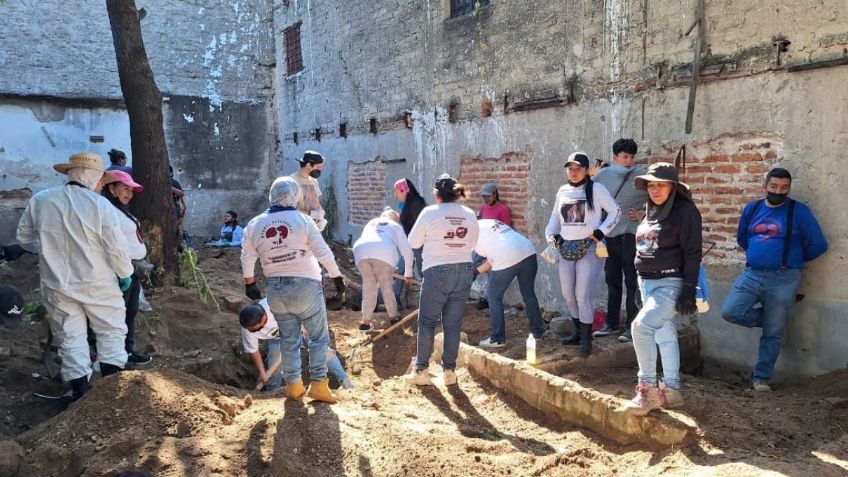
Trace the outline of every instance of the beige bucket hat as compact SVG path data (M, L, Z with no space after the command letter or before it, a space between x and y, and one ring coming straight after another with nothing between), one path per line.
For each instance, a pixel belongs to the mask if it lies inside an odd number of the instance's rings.
M114 182L120 180L109 171L106 172L102 158L97 154L89 152L75 153L70 157L67 163L55 164L53 167L56 171L63 174L67 174L70 169L77 168L83 168L101 171L104 172L106 182Z

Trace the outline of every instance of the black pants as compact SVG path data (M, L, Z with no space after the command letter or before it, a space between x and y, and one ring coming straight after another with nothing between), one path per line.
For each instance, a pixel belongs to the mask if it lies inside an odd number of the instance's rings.
M627 320L626 324L628 328L638 313L636 298L639 291L638 287L637 274L634 263L636 250L634 234L623 234L615 237L606 237L606 243L609 255L605 263L605 277L608 290L608 302L606 324L613 329L618 328L621 307L622 287L622 274L626 287L626 312Z
M137 277L133 275L131 284L129 288L123 295L126 308L126 316L127 334L125 340L125 348L128 353L132 353L134 349L134 342L135 320L139 307L139 295L141 287L141 280Z

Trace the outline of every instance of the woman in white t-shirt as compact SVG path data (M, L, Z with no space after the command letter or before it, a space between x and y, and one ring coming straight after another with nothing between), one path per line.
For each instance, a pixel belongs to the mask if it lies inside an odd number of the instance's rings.
M441 321L444 333L442 363L445 385L456 385L455 369L459 346L463 312L474 276L471 254L477 242L479 229L475 212L456 201L465 197L465 187L445 173L437 180L433 191L436 204L423 209L409 235L410 246L414 249L423 247L423 279L420 297L415 368L404 378L408 382L419 386L432 384L427 368L433 349L436 324Z
M483 219L478 221L479 227L479 236L474 252L485 260L476 270L481 274L488 273L489 277L486 297L488 301L492 329L490 337L478 343L481 347L496 348L505 346L506 334L503 299L505 292L516 277L527 314L531 332L536 339L541 339L544 332L544 324L534 288L538 265L535 248L531 241L500 221L492 219Z
M393 276L396 264L402 255L405 266L403 272L407 280L412 278L413 253L403 229L399 222L399 214L388 207L380 216L369 221L363 229L361 236L353 245L354 260L362 278L362 317L359 328L363 332L371 329L371 319L377 303L378 289L382 294L391 324L399 322L397 302L393 290Z
M557 248L562 257L559 263L560 282L567 308L575 324L575 333L562 343L580 346L579 353L583 358L592 352L592 326L594 311L593 292L605 260L596 255L596 244L604 239L620 219L621 213L620 208L610 193L602 184L593 182L588 174L589 164L588 156L582 152L571 153L565 164L567 183L559 188L549 222L545 231L548 243Z

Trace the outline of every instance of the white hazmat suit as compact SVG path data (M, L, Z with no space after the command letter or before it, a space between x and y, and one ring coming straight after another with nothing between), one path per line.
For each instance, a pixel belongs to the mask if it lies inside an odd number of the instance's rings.
M93 190L104 172L92 169L73 168L68 171L69 178L81 185L67 184L42 191L31 199L18 225L16 237L24 248L40 255L41 292L43 301L49 313L51 329L60 342L59 353L62 359L62 376L67 381L90 376L92 369L87 340L87 320L96 336L99 362L123 368L127 359L124 343L127 330L125 322L125 307L117 277L130 277L134 270L127 252L128 244L121 230L117 208Z

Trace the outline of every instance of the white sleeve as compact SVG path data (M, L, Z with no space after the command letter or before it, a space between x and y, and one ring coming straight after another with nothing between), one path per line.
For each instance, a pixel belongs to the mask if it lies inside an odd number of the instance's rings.
M243 276L245 278L250 278L255 276L255 263L259 256L253 236L254 231L252 226L255 222L250 222L244 230L243 237L241 257L241 261Z
M323 238L314 221L307 219L304 222L307 228L307 239L309 248L313 254L329 273L330 277L333 278L341 276L341 272L336 262L332 251Z
M408 241L411 248L416 249L423 247L426 233L426 223L429 219L430 211L424 209L418 217L409 234Z
M36 254L40 253L40 241L36 233L32 213L33 201L31 200L28 204L17 226L16 239L25 250Z
M242 328L241 331L241 339L243 348L246 353L253 353L259 351L259 341L253 334Z
M134 269L128 254L128 245L126 237L121 228L117 209L104 199L98 203L102 216L101 229L101 242L106 253L113 272L117 274L119 278L124 278L132 276Z
M468 235L472 244L472 249L477 247L478 243L479 235L479 224L477 220L475 215L473 221L472 219L472 223L468 231ZM473 216L473 210L472 213Z
M592 192L596 192L595 197L596 197L601 208L607 212L607 216L603 223L598 228L606 235L614 228L621 218L621 210L618 204L607 189L601 185Z
M404 260L405 266L404 276L411 277L412 273L414 257L412 249L402 227L399 224L391 229L394 231L393 237L395 244Z
M554 203L553 209L548 223L545 229L545 236L547 237L555 235L560 234L562 226L560 220L559 205L559 192L557 192Z

